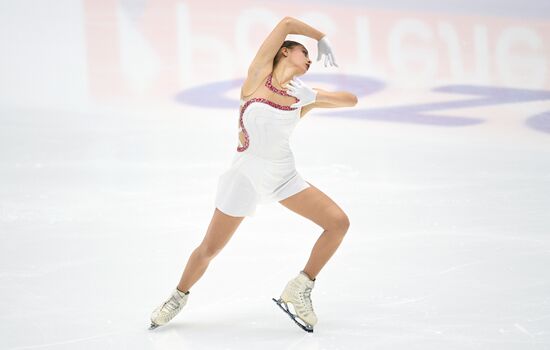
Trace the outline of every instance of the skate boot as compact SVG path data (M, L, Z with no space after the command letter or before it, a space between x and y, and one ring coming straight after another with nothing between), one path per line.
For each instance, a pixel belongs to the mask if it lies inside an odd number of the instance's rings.
M151 315L151 325L149 329L154 329L169 322L173 317L175 317L186 304L188 299L189 291L185 292L186 293L180 291L176 288L172 293L172 295L162 304L155 309Z
M279 299L272 298L282 310L289 315L290 318L304 330L308 332L313 332L313 327L317 322L317 318L312 305L312 301L310 296L312 289L314 286L314 280L311 280L302 270L299 275L287 283L287 284ZM288 304L292 304L296 314L293 314L289 309Z

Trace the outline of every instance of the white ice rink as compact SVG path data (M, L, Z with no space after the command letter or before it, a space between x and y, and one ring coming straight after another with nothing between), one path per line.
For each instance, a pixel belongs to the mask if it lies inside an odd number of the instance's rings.
M430 1L414 6L408 2L356 1L253 2L110 0L0 1L0 349L290 349L295 350L352 349L452 350L457 349L550 349L550 7L542 1L477 2L463 7L459 1ZM303 267L322 228L275 203L258 207L256 217L246 217L226 247L212 262L202 279L193 286L185 309L166 326L148 331L150 312L169 295L178 282L190 253L202 240L214 210L214 196L218 177L229 165L237 145L238 87L257 48L278 20L288 14L327 32L340 68L325 68L316 63L302 79L312 86L353 91L360 98L356 107L331 110L314 110L301 120L291 139L299 174L331 197L349 215L351 226L341 246L319 275L311 296L319 321L311 335L301 330L271 301ZM294 35L307 46L313 59L318 53L314 40Z

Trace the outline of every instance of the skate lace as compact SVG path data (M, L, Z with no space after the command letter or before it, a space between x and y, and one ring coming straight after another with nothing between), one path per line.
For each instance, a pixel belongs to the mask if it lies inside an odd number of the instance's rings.
M312 288L308 287L306 287L303 293L302 293L304 297L305 303L305 307L306 311L313 312L313 308L312 304L311 295Z
M168 301L164 303L163 308L164 309L170 313L177 310L179 308L180 304L175 298L173 295Z

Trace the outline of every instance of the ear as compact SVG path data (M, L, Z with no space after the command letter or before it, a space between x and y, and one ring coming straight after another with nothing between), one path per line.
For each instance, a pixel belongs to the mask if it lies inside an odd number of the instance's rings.
M287 47L283 47L281 50L282 54L286 57L288 56L288 49Z

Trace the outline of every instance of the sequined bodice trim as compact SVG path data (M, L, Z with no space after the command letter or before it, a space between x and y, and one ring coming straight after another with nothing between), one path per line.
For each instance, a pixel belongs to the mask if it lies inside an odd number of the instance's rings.
M269 88L272 91L280 95L285 96L291 96L287 94L286 91L278 89L272 85L272 73L270 73L266 81L265 86Z

